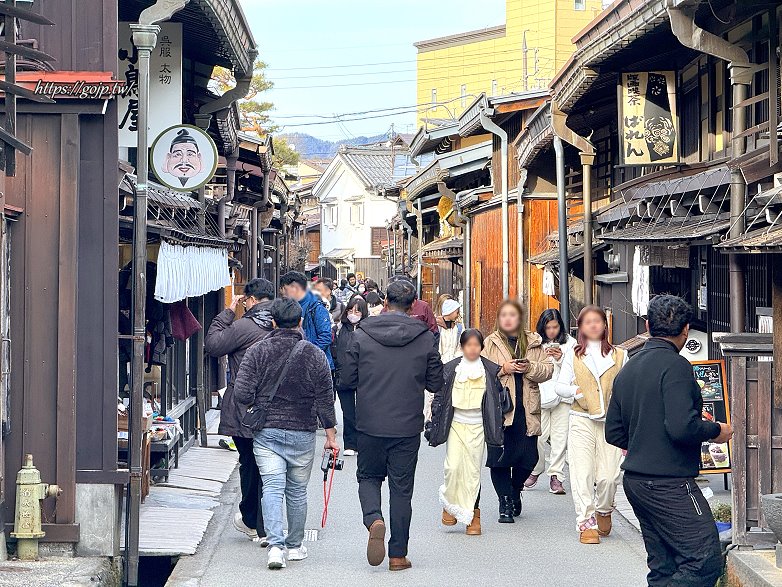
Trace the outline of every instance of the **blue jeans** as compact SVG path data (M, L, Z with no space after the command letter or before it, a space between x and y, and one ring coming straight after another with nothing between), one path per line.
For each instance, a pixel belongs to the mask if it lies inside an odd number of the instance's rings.
M303 542L307 512L307 488L313 464L315 451L315 432L309 432L278 429L265 429L254 436L253 450L263 485L262 505L264 524L270 547L275 546L282 548L299 548ZM288 536L284 537L283 496L286 502L288 525Z

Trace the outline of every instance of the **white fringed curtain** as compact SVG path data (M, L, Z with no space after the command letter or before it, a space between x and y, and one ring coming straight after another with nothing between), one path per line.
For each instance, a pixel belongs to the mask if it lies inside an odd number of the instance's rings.
M226 249L192 245L184 246L162 240L157 263L157 277L154 298L165 303L171 303L191 297L197 297L230 285L230 277L228 261L228 253Z

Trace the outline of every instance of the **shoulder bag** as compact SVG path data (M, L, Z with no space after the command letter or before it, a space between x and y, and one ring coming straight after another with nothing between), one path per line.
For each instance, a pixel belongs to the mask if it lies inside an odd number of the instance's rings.
M252 405L246 412L242 418L241 423L243 427L255 432L263 430L267 416L267 409L260 405ZM279 376L270 391L267 405L270 405L278 390L300 350L306 345L306 340L301 340L295 345L284 366Z

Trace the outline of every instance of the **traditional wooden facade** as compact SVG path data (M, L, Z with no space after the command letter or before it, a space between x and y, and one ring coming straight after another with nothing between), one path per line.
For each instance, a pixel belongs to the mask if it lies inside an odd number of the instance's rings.
M712 0L707 4L682 0L664 3L640 0L617 0L575 38L576 52L551 83L551 104L537 113L519 142L519 166L531 176L555 162L551 142L556 135L565 142L565 186L569 219L567 237L550 236L552 254L539 256L533 260L565 277L559 265L558 245L567 242L571 261L567 274L571 289L571 321L583 298L573 283L585 277L585 263L593 268L594 282L582 282L582 293L591 289L596 303L609 311L613 342L637 341L645 330L643 318L649 298L659 293L672 293L687 299L695 309L690 360L728 356L735 436L733 468L734 540L743 546L768 540L768 533L750 531L764 526L758 496L780 488L771 470L778 456L774 450L780 401L775 403L779 382L772 383L772 367L756 358L771 355L771 335L757 335L768 306L776 308L773 284L781 271L773 253L777 251L779 153L778 114L780 110L779 23L782 16L779 5ZM671 103L679 108L675 126L676 156L673 161L634 164L627 141L634 137L621 113L619 83L629 75L653 73L675 80ZM591 171L593 246L582 263L571 254L584 252L584 170ZM591 170L583 166L583 153L591 150L595 157ZM725 337L721 332L744 333Z
M17 157L17 176L6 181L6 200L7 244L10 273L3 277L3 299L9 302L2 322L11 326L3 347L3 425L0 446L6 457L0 476L0 528L12 529L16 474L26 453L32 454L45 482L56 483L64 490L59 499L44 501L45 541L69 544L81 555L118 555L122 490L128 479L127 469L118 467L117 415L118 377L118 283L123 201L132 204L132 185L123 194L121 184L133 171L133 164L121 163L118 151L118 116L116 100L59 99L53 104L36 104L20 101L17 134L34 148L30 158ZM117 75L118 21L134 21L151 3L131 0L109 3L90 0L64 0L56 2L33 2L31 8L55 23L52 27L22 22L18 34L55 58L58 70L77 72L109 72ZM184 27L184 120L193 124L200 108L219 97L201 91L214 64L230 68L239 77L251 73L256 48L237 2L223 0L214 3L192 2L173 18ZM223 156L229 156L236 145L231 139L231 102L237 98L228 96L205 118ZM181 384L167 406L173 408L176 399L193 398L195 379ZM203 302L205 320L222 306L222 300L216 293ZM182 372L198 373L191 348L188 369L183 351ZM24 66L32 72L52 69L48 64L29 62ZM203 212L216 222L208 203L193 199ZM206 364L206 386L217 384ZM193 411L185 426L193 431L196 419ZM217 230L209 237L219 240L224 236Z

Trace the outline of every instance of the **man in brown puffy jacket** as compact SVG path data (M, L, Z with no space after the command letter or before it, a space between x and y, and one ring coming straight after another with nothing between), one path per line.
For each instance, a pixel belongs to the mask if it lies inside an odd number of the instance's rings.
M214 318L205 339L205 352L214 357L228 355L229 379L222 402L221 415L218 433L232 437L239 455L240 471L240 482L242 494L239 510L234 517L234 527L252 539L265 538L261 501L262 486L253 451L253 434L241 426L233 391L235 380L244 355L249 347L266 337L273 329L272 319L269 308L275 297L275 286L267 279L255 278L245 285L244 296L236 296L229 307ZM241 318L236 319L236 311L239 304L244 305L245 311Z

